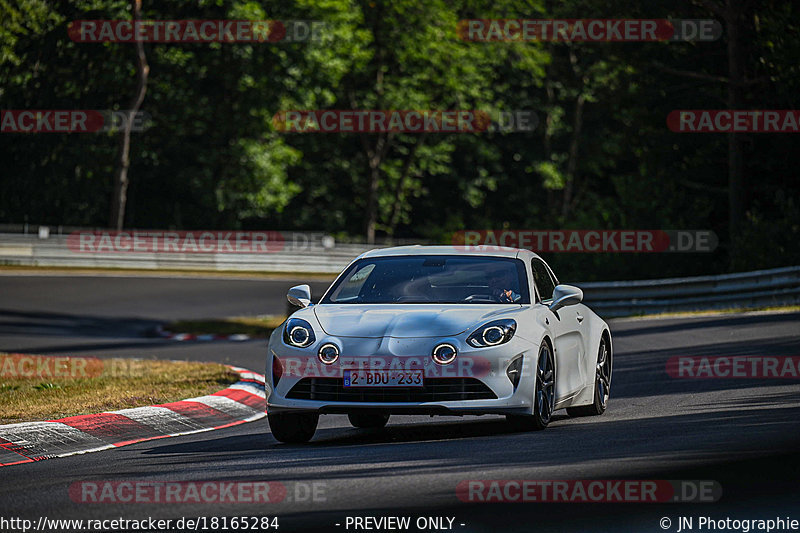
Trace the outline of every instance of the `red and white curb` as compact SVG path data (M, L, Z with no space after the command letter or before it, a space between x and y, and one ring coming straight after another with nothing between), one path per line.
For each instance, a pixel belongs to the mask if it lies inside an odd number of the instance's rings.
M188 333L176 333L165 330L160 326L156 326L156 334L162 338L178 341L209 341L222 340L240 342L252 339L249 335L245 334L220 335L214 334L200 334L200 335Z
M264 376L240 367L228 366L240 375L240 381L228 388L209 395L166 404L88 415L75 416L51 421L0 425L0 467L104 450L150 440L215 430L254 421L264 417L266 405L264 386Z

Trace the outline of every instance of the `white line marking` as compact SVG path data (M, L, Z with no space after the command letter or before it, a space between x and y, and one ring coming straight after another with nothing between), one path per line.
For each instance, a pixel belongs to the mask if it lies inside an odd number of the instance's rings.
M190 431L200 429L204 427L196 421L172 410L167 408L154 406L148 406L144 407L127 409L114 412L114 414L119 414L127 417L137 422L152 428L164 435L175 433L177 431Z
M39 459L77 455L110 449L117 447L89 434L59 422L28 422L0 426L0 438L29 450L31 459ZM159 431L164 431L163 435L143 438L141 442L167 437L182 436L214 430L218 427L202 427L194 420L166 408L155 406L148 406L111 412L119 414ZM226 397L209 395L185 400L205 404L237 419L233 424L253 422L267 416L263 410L252 408ZM254 383L240 382L229 388L236 390L244 390L265 398L264 390ZM243 378L264 382L264 376L238 367L229 367L241 373Z
M229 385L228 389L238 390L242 390L261 397L265 399L266 395L263 387L252 383L245 382L241 382L230 386Z
M235 401L229 398L222 396L205 396L186 400L201 403L218 410L239 420L245 419L255 413L261 411Z

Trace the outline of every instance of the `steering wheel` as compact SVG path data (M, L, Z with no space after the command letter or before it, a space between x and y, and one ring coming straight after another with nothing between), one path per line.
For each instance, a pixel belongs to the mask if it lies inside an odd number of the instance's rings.
M474 302L478 301L483 302L490 302L495 303L495 299L492 299L490 295L482 294L473 294L465 298L464 302Z

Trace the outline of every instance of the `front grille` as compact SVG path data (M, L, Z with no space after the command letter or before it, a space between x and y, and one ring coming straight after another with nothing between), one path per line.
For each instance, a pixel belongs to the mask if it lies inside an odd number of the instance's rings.
M492 390L476 378L433 378L425 379L423 387L359 388L344 388L342 378L303 378L287 393L287 398L294 399L324 401L359 402L423 402L498 399Z

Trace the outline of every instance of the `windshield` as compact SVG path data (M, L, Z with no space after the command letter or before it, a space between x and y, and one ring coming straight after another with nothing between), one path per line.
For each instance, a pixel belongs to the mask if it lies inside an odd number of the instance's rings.
M412 303L465 304L530 304L529 291L524 263L520 259L498 257L446 256L418 255L366 258L355 262L338 279L320 303L355 304Z

